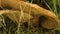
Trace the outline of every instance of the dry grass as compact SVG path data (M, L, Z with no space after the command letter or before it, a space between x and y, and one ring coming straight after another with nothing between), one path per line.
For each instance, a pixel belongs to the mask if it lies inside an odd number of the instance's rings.
M2 15L1 18L2 16L1 20L2 19L1 25L0 26L2 30L1 29L1 34L51 34L55 31L54 30L58 25L58 19L56 15L52 12L51 13L50 11L43 8L35 4L32 4L33 1L31 1L31 3L26 2L18 0L1 0L0 8L1 6L2 10L0 10L0 15ZM47 5L50 9L52 11L52 9ZM56 12L56 8L55 6L55 10ZM7 8L8 10L6 10ZM9 7L6 7L7 6ZM9 10L9 9L10 9L11 10ZM40 20L40 21L39 22L39 20Z

